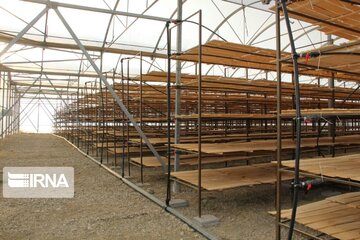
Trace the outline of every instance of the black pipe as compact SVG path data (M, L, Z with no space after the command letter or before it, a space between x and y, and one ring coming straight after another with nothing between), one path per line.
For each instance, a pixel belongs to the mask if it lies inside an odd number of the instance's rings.
M295 94L296 118L295 117L296 125L296 137L295 160L295 175L293 185L294 186L293 191L293 204L290 226L288 236L288 240L291 240L293 234L296 216L298 201L298 196L300 184L299 177L300 156L301 140L301 116L300 93L300 89L298 69L298 59L299 55L297 54L293 37L289 18L286 4L286 0L281 0L281 4L288 33L293 61L294 72Z

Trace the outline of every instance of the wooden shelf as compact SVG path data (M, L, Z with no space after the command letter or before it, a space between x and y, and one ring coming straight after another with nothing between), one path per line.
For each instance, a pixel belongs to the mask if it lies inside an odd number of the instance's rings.
M203 45L202 46L202 63L212 64L242 68L256 69L276 72L276 50L268 49L234 43L220 41L218 40L212 40ZM350 72L338 72L336 67L330 69L322 69L322 65L319 66L318 61L316 61L317 63L316 67L309 64L300 64L299 70L299 74L308 76L330 78L334 77L339 80L356 81L360 81L360 75L353 73L350 67L346 69ZM198 62L198 46L185 51L182 55L173 56L174 59L185 61ZM293 67L290 62L282 65L282 72L287 73L293 73ZM291 59L291 54L287 52L282 52L282 59ZM356 58L358 63L358 55ZM336 60L332 62L336 62Z
M209 191L220 191L233 188L263 184L271 184L275 183L276 179L276 164L267 163L265 164L260 164L245 166L240 166L224 168L210 169L206 169L202 170L202 188ZM198 182L198 170L193 171L173 172L171 175L175 180L190 186L196 187ZM294 177L289 174L283 174L283 180L288 180Z
M324 233L335 238L343 240L360 240L360 192L354 192L340 195L333 197L327 198L324 200L308 204L298 207L296 221L305 226ZM290 219L292 209L282 211L282 218L286 219Z
M207 156L202 159L202 165L223 163L234 161L244 161L257 159L266 157L262 155L258 155L260 156L228 156L224 157L214 156ZM197 156L192 155L190 158L186 155L181 155L180 158L180 166L193 166L198 164L198 160ZM143 166L146 167L161 167L160 163L155 157L151 156L146 156L148 157L143 157ZM135 157L131 158L131 160L134 164L139 165L141 165L141 161L140 157ZM163 160L167 163L167 158L163 156ZM173 158L171 161L171 165L175 164L174 163Z
M206 143L202 144L202 152L210 154L220 154L240 152L270 151L276 151L277 147L277 140L256 140L249 142L242 142L220 143L212 144L214 143ZM321 137L319 140L319 146L349 145L360 144L360 135L349 135L347 136L337 136L334 144L331 137ZM172 146L174 148L191 152L198 152L198 144L173 144ZM317 146L317 138L303 138L301 146L303 148L312 148ZM295 149L295 141L291 139L282 139L282 149Z
M302 159L301 158L300 169L303 172L315 174L320 176L322 175L328 177L336 178L340 178L351 181L360 181L360 154L354 154L352 155L347 155L338 157L324 158ZM284 167L294 168L294 161L283 161L282 163Z
M288 6L288 10L290 17L296 19L307 22L311 24L320 26L319 30L327 34L336 35L351 40L355 40L360 38L360 7L345 1L337 0L305 0L301 1L291 2ZM360 0L351 0L355 3L360 4Z

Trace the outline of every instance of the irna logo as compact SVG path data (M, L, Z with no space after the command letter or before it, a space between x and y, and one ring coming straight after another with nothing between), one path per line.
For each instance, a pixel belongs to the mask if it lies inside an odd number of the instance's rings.
M71 167L5 167L3 170L3 196L6 198L72 198L74 195L74 169Z
M25 173L15 174L8 172L8 183L9 187L14 188L24 187L29 188L27 187L34 188L39 187L46 188L51 187L56 188L65 187L69 187L68 181L67 180L65 176L65 174L39 174Z

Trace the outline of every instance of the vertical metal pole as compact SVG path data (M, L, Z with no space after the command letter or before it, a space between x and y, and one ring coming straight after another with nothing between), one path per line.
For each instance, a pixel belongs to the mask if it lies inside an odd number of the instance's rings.
M10 136L12 133L12 118L15 108L14 110L15 106L14 106L12 111L11 112L9 116L9 120L8 133ZM8 82L10 83L9 90L9 106L12 106L13 102L13 98L12 93L13 93L11 83L11 81Z
M1 109L1 113L4 114L5 114L5 74L2 76L0 71L0 80L2 77L2 92L1 96L2 94ZM2 115L1 122L1 138L3 138L4 123L4 119Z
M95 144L94 138L94 134L96 138L96 124L94 127L94 118L96 123L96 107L92 107L91 110L91 115L92 113L91 120L91 152L93 155L94 151L94 142ZM91 91L92 101L94 101L96 95L95 92L95 84L91 83ZM91 102L91 106L96 106L95 103L97 102Z
M117 162L117 151L116 136L115 132L116 133L115 129L116 123L116 108L115 101L113 101L113 135L114 133L113 139L114 155L114 165L116 168ZM115 69L113 69L113 87L115 90Z
M246 138L249 143L250 139L250 119L246 119L245 122L246 120ZM250 109L249 100L250 96L248 92L246 94L246 113L248 114L250 113ZM245 74L247 81L249 77L248 72L248 68L245 68ZM249 161L247 160L246 162L248 166L249 162ZM249 154L247 153L246 153L247 155ZM245 39L245 36L244 37Z
M19 133L20 129L20 113L21 105L20 94L18 94L18 101L17 99L18 104L18 108L17 112L18 110L18 114L19 118L18 116L17 127L17 133Z
M130 121L127 120L127 140L126 138L127 146L127 156L128 172L128 176L132 175L131 174L130 157ZM130 63L130 59L128 59L127 62L127 98L127 107L129 111L130 112L131 112L130 107L130 85L129 87L130 81L130 75L129 73L130 69L129 67Z
M166 24L167 34L167 83L166 87L167 103L167 115L166 113L167 121L167 159L168 165L167 186L166 205L169 206L171 198L170 182L171 166L171 30L169 26L171 22L167 22Z
M140 129L143 130L143 91L142 86L143 88L142 75L142 70L143 66L142 62L143 62L142 56L142 52L140 52L140 112L139 110L140 116ZM141 179L141 183L145 182L144 181L143 176L143 140L140 134L140 163Z
M202 169L202 147L201 143L202 139L202 118L201 120L202 114L201 110L202 104L202 95L201 91L202 85L202 10L199 10L199 45L198 62L199 62L198 69L198 214L200 218L202 214L202 187L201 183L202 183L201 179Z
M89 102L89 98L88 83L90 82L86 82L85 85L85 92L86 102L84 103L86 111L84 121L85 119L86 130L85 139L86 153L89 154L89 136L90 122L89 115L90 117Z
M123 111L122 112L122 172L121 174L123 178L125 174L125 115ZM122 99L124 100L125 95L124 92L124 81L123 64L123 59L121 59L121 89Z
M16 133L15 132L15 128L16 124L15 123L15 117L17 110L17 104L15 102L16 92L15 94L15 90L13 87L12 92L12 104L16 105L15 106L15 110L13 111L12 118L12 134Z
M335 86L334 84L335 80L334 75L332 72L332 76L329 80L329 82L328 84L331 89L331 98L328 104L329 108L335 108ZM335 143L336 123L336 117L332 117L330 118L331 122L329 125L329 135L332 139L332 143ZM334 158L335 156L335 144L330 147L330 152Z
M180 60L176 60L176 77L175 104L175 116L181 115L181 88L180 90L181 82L181 62ZM181 24L182 16L182 12L183 0L178 0L177 3L177 20L179 21L177 24L177 31L176 50L179 54L182 50L182 22ZM180 134L181 128L179 119L175 119L175 129L174 136L175 144L179 144L180 142ZM179 171L180 167L180 155L179 151L175 151L174 167L174 171ZM179 191L179 184L176 183L178 182L174 182L173 189L174 193Z
M105 105L106 121L105 123L106 127L106 136L105 134L106 142L106 150L107 148L106 155L106 159L108 165L109 162L109 150L108 152L109 146L109 134L108 136L109 130L109 124L108 120L109 116L108 105L108 91L109 90L105 89Z
M100 85L100 90L101 106L102 122L101 126L102 126L101 145L100 154L100 162L103 163L103 152L104 148L105 130L105 117L104 100L104 89L102 87L102 82L100 79L99 87Z
M8 110L6 115L5 118L5 125L6 127L5 136L8 135L9 116L10 112L9 110L10 108L10 90L9 92L10 88L10 80L8 76L8 79L6 87L6 109ZM12 108L11 109L12 111Z
M320 117L317 121L317 132L319 139L321 136L321 121ZM318 108L320 109L321 107L320 98L316 99L318 100ZM321 156L321 149L322 148L318 147L318 156ZM318 79L318 86L319 88L321 84L320 79L319 77Z
M332 74L332 77L328 79L328 86L331 90L331 98L328 103L328 107L330 108L334 108L335 106L335 86L334 81L335 83L334 74ZM335 143L336 122L336 117L331 117L330 119L331 123L329 123L329 132L328 130L329 135L332 139L332 142ZM332 45L333 43L332 35L327 35L327 45ZM333 146L329 147L329 153L332 154L333 158L335 155L335 145L331 145Z
M278 2L277 0L275 4L276 8L276 15L275 13L276 19L276 55L277 63L276 61L277 79L277 155L276 153L277 161L277 170L276 193L276 212L277 210L276 219L276 240L281 240L281 224L280 226L281 218L281 176L281 170L282 166L281 159L282 152L281 147L282 149L282 143L281 114L281 92L282 88L281 83L281 61L280 63L281 55L281 36L280 19L280 15Z
M9 95L8 97L9 107L12 106L12 91L11 82L10 73L8 73L9 77L9 79L8 83L9 83L8 87L9 89L8 88ZM13 109L8 116L8 127L7 125L8 129L7 132L9 136L11 133L11 129L12 115L14 111L14 107Z
M38 99L37 108L37 127L36 125L37 129L37 133L39 133L39 129L40 125L39 123L40 119L40 102Z
M100 114L101 94L101 88L99 93L98 91L98 93L96 99L95 115L96 127L96 141L95 145L96 147L96 151L95 156L98 157L99 155L99 144L100 136L99 138L100 128L100 120L99 116ZM95 83L95 87L97 88L97 86Z
M13 116L15 105L13 109L10 113L9 118L8 134L11 135L12 133L12 127L11 129L12 123L12 114ZM9 80L10 85L9 88L9 106L13 106L12 105L13 98L12 93L11 81Z
M15 99L17 98L17 95L14 88L13 90L13 102L15 105L15 110L13 114L12 127L12 133L14 134L16 133L17 121L18 105L19 104L15 103Z
M77 83L77 88L78 86L76 97L77 98L76 107L77 110L76 111L77 115L76 113L77 130L76 134L77 138L77 147L80 147L80 134L81 132L80 127L81 129L80 124L80 118L79 120L80 116L80 104L79 106L80 102L79 103L80 99L79 97L80 93L80 88L79 90L80 84L80 78L79 76Z

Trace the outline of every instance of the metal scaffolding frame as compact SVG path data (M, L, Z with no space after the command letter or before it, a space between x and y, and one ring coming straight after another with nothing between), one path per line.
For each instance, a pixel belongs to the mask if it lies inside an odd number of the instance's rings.
M179 145L181 138L181 121L176 117L173 129L172 127L170 84L172 66L169 54L157 53L162 37L167 29L165 25L152 52L116 48L112 45L139 19L158 21L165 24L176 23L176 50L171 49L172 45L168 43L167 47L170 53L182 54L183 23L187 20L183 18L183 6L187 0L177 0L177 9L167 18L152 16L146 14L158 0L153 2L143 10L141 14L121 11L117 11L119 0L115 2L114 8L105 9L44 0L22 0L23 1L46 6L30 21L22 30L15 35L0 34L0 40L8 43L0 53L0 57L7 53L15 54L28 49L23 48L9 52L15 44L21 44L35 48L47 49L66 52L77 56L72 59L32 61L28 59L16 62L0 62L0 104L2 111L0 121L1 138L19 132L21 124L27 120L39 131L39 119L35 125L29 118L33 111L42 109L51 120L52 111L47 107L50 106L56 116L66 114L65 109L70 107L71 103L76 102L77 113L69 112L76 121L78 130L72 129L67 123L54 121L54 126L59 129L71 129L72 133L62 132L68 139L73 137L73 142L77 142L77 146L81 145L80 135L85 135L83 145L88 154L94 153L93 143L100 143L99 134L93 134L94 129L102 132L100 155L102 164L104 144L109 148L108 129L113 126L115 166L116 166L117 147L122 147L122 176L125 177L125 157L127 152L128 173L130 176L130 159L129 128L135 128L139 138L141 165L141 180L143 184L143 143L147 146L161 165L163 173L169 172L171 159L174 154L174 171L180 170L180 151L171 152L171 130L174 129L174 143ZM167 60L168 74L168 107L167 124L168 130L167 163L161 156L146 134L144 129L143 112L146 107L143 101L143 89L145 85L142 80L144 57L149 57L154 61L150 64L148 72L157 64L156 60ZM282 46L281 38L282 34L280 28L282 19L276 7L275 21L262 25L248 40L246 44L253 45L263 41L276 40L277 74L274 78L277 82L277 107L276 128L278 169L281 169L282 143L281 111L282 91L281 51L287 49L289 45ZM100 46L92 46L79 38L59 9L63 8L108 14L110 18L106 26L106 31ZM202 216L201 202L202 198L202 127L203 123L202 114L202 76L210 74L215 65L210 66L206 72L202 64L202 12L199 10L199 63L195 69L198 76L197 121L198 165L198 216ZM50 9L54 11L70 35L75 44L46 41L46 31L39 30L40 36L44 35L44 41L31 40L24 37L28 32ZM129 63L130 59L122 55L139 56L140 60L139 105L140 119L136 120L130 110L129 83L133 77L130 76ZM103 94L99 98L102 105L102 110L97 109L95 113L96 121L100 123L95 126L90 123L83 126L80 120L79 111L82 107L80 98L90 98L98 93ZM179 59L175 61L175 89L174 112L176 116L181 114L182 91L180 87L182 83L182 75L184 67ZM114 39L107 41L112 22L116 18L120 21L119 16L136 18L131 24L124 25L125 29ZM225 15L218 9L224 18L214 29L206 41L213 39L218 31L227 23L233 29L229 21L233 17L259 1L246 5L242 5ZM73 71L50 70L42 67L44 63L51 63L73 61L80 64L77 72ZM103 61L105 53L119 54L119 59L111 73L103 71ZM277 178L276 209L281 209L281 187L282 171L277 171ZM117 106L113 108L112 123L105 121L105 117L109 117L107 112L108 92ZM39 66L41 70L17 68L13 65L31 62ZM314 31L319 27L305 27L294 31L304 31L295 38L299 39ZM279 240L282 224L280 210L276 216L276 235ZM258 40L268 29L275 27L276 35L264 40ZM122 127L122 144L117 140L115 126ZM32 83L24 83L21 74L31 75ZM82 86L79 82L81 78L94 78ZM23 107L21 106L22 98L31 100ZM121 96L117 92L115 86L122 86ZM21 80L17 81L12 79L12 75L18 75ZM179 186L175 181L173 190L178 192ZM57 85L55 81L67 82L67 85ZM52 79L48 76L68 77L61 79ZM329 83L329 87L334 87L334 78ZM119 62L121 67L120 74L117 73ZM123 65L123 61L127 61L127 70ZM258 71L254 79L264 72ZM122 115L121 120L116 119L117 114ZM334 139L335 125L331 135ZM246 69L246 77L251 77ZM30 107L34 100L39 101ZM333 106L333 102L329 102L329 107ZM227 75L225 67L222 71ZM237 73L237 68L231 76ZM51 85L44 85L46 81ZM126 87L128 95L125 97ZM53 106L60 103L62 106ZM115 81L121 80L121 84ZM99 121L102 117L103 123ZM95 149L98 156L98 149Z

